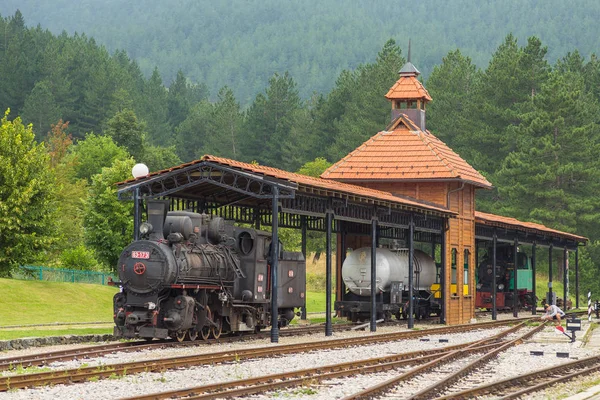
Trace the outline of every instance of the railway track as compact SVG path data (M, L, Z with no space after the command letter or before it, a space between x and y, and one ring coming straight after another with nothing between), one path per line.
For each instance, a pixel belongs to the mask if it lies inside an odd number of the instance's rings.
M449 370L456 370L448 375L444 375L440 380L410 396L409 399L429 399L434 398L440 393L460 379L486 363L501 352L511 347L521 343L543 329L546 324L541 324L517 338L487 350L483 355L476 358L457 370L453 368ZM385 381L372 386L358 393L346 397L342 400L348 400L369 399L381 394L416 376L429 372L467 354L465 351L458 350L456 351L431 361L415 369L405 372ZM474 343L471 347L482 344L480 343Z
M257 394L304 385L308 382L312 384L337 378L353 376L360 374L368 374L395 369L406 369L411 366L418 365L405 374L407 379L433 363L437 363L441 360L452 359L462 356L488 352L501 346L501 338L524 327L524 323L520 324L491 337L478 341L435 349L418 351L364 360L357 360L349 362L251 378L178 390L133 397L125 400L142 399L140 400L179 398L192 399L208 399L229 398Z
M268 331L256 334L250 335L222 337L218 339L211 339L204 341L180 342L164 340L158 340L150 342L144 341L138 341L106 344L83 347L75 349L55 351L0 359L0 371L12 370L18 368L25 368L33 366L44 366L53 362L66 361L77 359L88 359L118 352L132 352L136 351L158 349L170 347L190 347L205 344L211 345L221 343L239 342L245 340L251 340L269 337ZM323 325L314 325L316 326L284 329L280 330L280 336L289 336L309 334L319 332L323 330ZM341 325L334 325L334 331L342 331L352 329L353 325Z
M471 329L488 328L505 325L514 324L514 321L495 321L478 324L443 327L417 331L407 331L342 339L334 339L289 345L283 345L196 355L191 356L175 357L94 367L89 367L0 377L0 391L53 384L83 382L92 378L98 379L142 372L162 372L170 369L244 360L248 359L270 357L327 349L339 348L415 338L426 335L455 332L463 332Z
M562 383L600 371L600 355L585 358L562 364L534 371L530 373L508 378L491 383L481 385L437 398L440 399L454 399L459 398L463 399L476 398L487 395L492 395L496 398L501 399L516 399L522 396L543 390L552 386Z
M269 337L269 332L262 332L258 334L226 337L204 341L186 342L178 342L162 340L150 342L140 341L88 346L75 349L41 353L0 359L0 371L14 370L18 368L37 367L45 366L55 362L69 361L77 359L89 359L119 352L132 352L146 350L160 349L170 347L189 347L204 344L212 344L227 343L258 339ZM280 336L290 336L317 333L323 331L323 324L307 327L284 329L280 330ZM441 327L431 328L433 333L459 332L468 329L473 329L474 325L462 325L454 327ZM343 331L357 328L357 325L341 324L333 326L334 331ZM509 323L501 321L484 322L476 325L482 327L503 325ZM405 333L407 338L417 334Z

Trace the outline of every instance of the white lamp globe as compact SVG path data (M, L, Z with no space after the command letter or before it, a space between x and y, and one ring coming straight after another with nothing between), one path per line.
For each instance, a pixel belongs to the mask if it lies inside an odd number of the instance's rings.
M148 175L149 174L149 170L147 166L146 165L142 163L137 163L132 169L132 174L135 179L140 178Z

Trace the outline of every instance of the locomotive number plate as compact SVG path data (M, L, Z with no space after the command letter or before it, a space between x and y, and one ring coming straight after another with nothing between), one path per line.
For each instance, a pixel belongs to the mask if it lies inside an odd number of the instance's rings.
M149 259L150 257L150 252L148 251L132 251L131 257L137 259Z

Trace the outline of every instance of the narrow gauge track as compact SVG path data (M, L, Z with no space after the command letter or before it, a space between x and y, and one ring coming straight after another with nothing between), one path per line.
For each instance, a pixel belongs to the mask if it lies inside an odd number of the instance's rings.
M184 342L161 340L149 342L145 341L140 341L89 346L76 349L49 352L6 358L0 358L0 371L12 370L19 367L24 368L35 366L43 366L54 362L78 359L88 359L118 352L129 352L170 347L187 347L202 344L209 344L228 343L269 337L269 332L265 331L257 334L237 336L222 337L218 339L210 339L206 341ZM306 327L284 329L280 330L280 336L289 336L309 334L322 331L323 324ZM493 321L466 325L470 330L477 326L483 327L501 325L508 323L503 321ZM357 328L355 324L339 324L333 326L334 331L343 331ZM456 332L452 327L441 327L439 328L431 328L433 333ZM519 321L530 320L530 317L509 320L515 322Z
M64 384L87 381L91 378L97 379L143 372L160 372L175 368L214 364L255 358L274 357L286 354L293 354L311 351L386 342L419 337L433 334L462 332L475 329L486 328L515 324L516 320L506 320L504 321L495 321L477 324L435 328L425 330L400 332L372 335L342 339L333 339L321 341L245 349L178 357L166 358L93 367L88 367L0 377L0 391L54 384Z
M468 389L438 398L446 400L459 398L463 399L476 398L487 395L492 395L496 398L501 399L516 399L522 396L543 390L554 385L566 382L575 378L585 376L600 371L600 355L585 358L554 366L538 370L527 374L523 374L488 384Z
M466 355L484 352L497 348L502 345L500 341L502 337L523 328L524 322L488 338L477 341L435 349L417 351L363 360L358 360L337 364L245 379L178 390L139 396L134 397L141 400L178 398L193 399L207 399L230 398L267 392L282 388L288 389L295 386L301 386L308 382L312 383L360 374L368 374L415 365L427 365L440 359L455 358Z
M236 342L247 340L261 339L269 336L269 332L262 332L257 334L247 335L222 337L218 339L211 339L204 341L193 341L181 342L165 340L156 340L151 342L145 341L137 341L107 344L82 347L75 349L47 352L7 358L0 358L0 371L12 370L18 367L42 366L59 361L68 361L76 359L87 359L118 352L131 352L143 350L156 349L171 347L189 347L204 344L212 344ZM323 330L323 324L307 327L280 329L280 336L292 336L316 333ZM333 327L335 331L343 331L355 328L355 325L345 324L340 324Z

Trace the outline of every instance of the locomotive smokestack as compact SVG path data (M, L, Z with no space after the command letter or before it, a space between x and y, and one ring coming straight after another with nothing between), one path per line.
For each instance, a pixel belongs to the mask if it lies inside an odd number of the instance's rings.
M147 200L148 216L148 221L152 226L152 232L149 238L151 240L159 240L164 239L163 230L166 217L168 210L169 204L169 200Z

